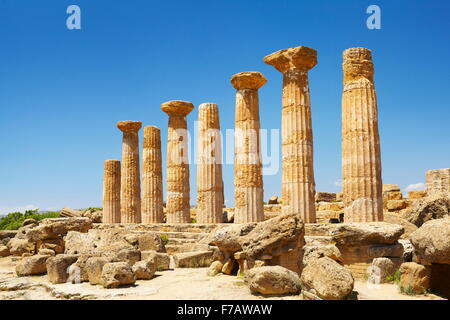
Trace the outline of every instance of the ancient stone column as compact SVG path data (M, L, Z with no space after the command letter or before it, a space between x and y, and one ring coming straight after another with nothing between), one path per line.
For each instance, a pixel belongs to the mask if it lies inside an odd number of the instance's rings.
M264 62L274 67L283 74L282 111L282 213L298 213L307 224L316 222L315 199L315 184L313 162L313 141L310 97L308 77L308 71L317 64L317 51L308 47L301 46L278 51L265 57Z
M162 223L164 218L163 209L163 193L162 170L162 161L161 146L160 129L154 126L146 126L144 129L144 138L142 164L142 223Z
M209 223L219 223L223 222L223 195L222 166L221 139L218 105L213 103L204 103L199 106L198 146L197 184L197 222L206 224Z
M105 160L104 165L103 197L103 212L102 223L121 223L120 200L121 170L119 160Z
M426 176L427 194L430 195L445 192L450 192L450 168L443 169L439 169L429 170L426 172Z
M365 48L351 48L344 51L343 56L344 88L342 100L342 169L344 204L344 218L346 222L362 222L383 221L382 181L381 172L380 139L379 140L377 102L373 79L374 69L370 50Z
M192 111L194 107L192 103L185 101L180 101L176 100L166 102L161 105L161 109L169 115L168 128L167 163L167 192L166 223L190 223L190 197L189 174L188 141L188 136L186 116Z
M122 149L121 185L121 223L141 223L141 206L140 183L139 151L138 132L142 125L141 121L121 121L117 123L117 127L123 132Z
M258 89L266 83L266 78L259 72L242 72L232 76L231 81L233 87L237 90L236 97L235 126L235 153L234 176L235 213L234 222L239 223L256 222L264 220L262 168L260 149L260 129L259 106Z

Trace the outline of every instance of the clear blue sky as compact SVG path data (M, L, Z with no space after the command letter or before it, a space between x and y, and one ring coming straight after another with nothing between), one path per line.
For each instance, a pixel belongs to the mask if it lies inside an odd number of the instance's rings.
M121 133L116 127L117 120L142 120L144 125L155 125L161 128L164 151L167 137L167 116L160 109L160 104L168 100L179 99L192 101L197 108L188 116L188 126L193 132L200 102L214 102L219 104L222 129L233 128L235 91L229 81L230 76L241 71L261 71L269 81L260 91L261 126L268 129L280 128L282 74L261 61L265 55L284 48L304 45L317 49L319 64L309 72L313 118L316 185L318 191L339 191L336 183L341 177L341 136L342 50L360 45L372 49L374 58L384 182L399 184L404 190L408 185L423 182L426 169L450 167L450 17L450 1L377 1L373 0L307 1L253 1L239 0L196 1L0 0L0 151L0 214L11 209L28 206L44 209L58 209L64 206L79 208L102 205L103 160L121 157ZM82 30L66 29L66 9L71 3L81 7ZM382 30L368 30L366 9L371 3L381 6ZM281 175L264 176L265 198L280 194ZM229 205L233 205L233 165L225 165L224 169L225 195ZM193 164L191 170L192 204L196 198L196 172Z

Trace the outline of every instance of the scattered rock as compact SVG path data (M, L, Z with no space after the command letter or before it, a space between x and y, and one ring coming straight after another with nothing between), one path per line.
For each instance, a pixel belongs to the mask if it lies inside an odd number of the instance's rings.
M248 285L252 293L258 293L266 295L272 295L295 294L300 291L300 279L297 273L294 272L280 266L265 266L263 267L255 268L248 270L245 274L244 280Z
M220 273L221 273L223 267L223 263L220 261L216 261L212 262L207 273L208 276L214 276Z
M136 263L141 260L141 251L133 249L122 249L114 256L112 262L126 262L131 266L132 266Z
M192 268L207 267L211 264L213 260L213 256L212 251L196 251L194 252L187 252L177 253L173 255L174 259L175 266L179 268Z
M112 263L106 263L103 267L101 278L101 282L104 288L116 288L125 285L131 285L135 283L136 277L128 263L124 262L114 262Z
M403 263L400 267L400 281L399 285L402 292L409 294L422 294L429 290L430 286L431 268L428 266L421 265L414 262Z
M370 223L352 223L336 224L330 225L330 234L334 242L338 245L360 245L377 243L378 244L393 244L397 242L400 237L404 232L404 226L381 222L372 222Z
M238 264L237 260L232 257L231 257L227 259L223 265L221 272L224 274L228 275L232 275L234 271L236 271L237 270L239 265Z
M334 300L342 300L347 298L353 290L354 284L354 280L350 270L342 266L335 261L327 257L325 257L318 259L313 259L303 270L301 277L302 294L305 299Z
M425 190L413 190L408 192L408 199L412 200L419 199L427 197L427 191Z
M408 204L406 200L388 200L386 206L386 208L390 211L398 211L403 209L407 207Z
M278 197L279 196L271 196L268 201L268 204L271 205L279 204Z
M0 245L0 257L5 257L10 255L10 252L7 246L3 245Z
M144 260L154 259L154 260L156 264L156 269L159 271L169 270L170 268L170 255L166 253L161 253L151 250L149 251L142 251L141 254L141 259Z
M383 194L385 192L396 192L400 191L400 189L399 185L393 184L383 184L382 190Z
M26 231L25 238L35 242L39 240L52 239L59 238L66 235L69 231L86 232L92 228L92 222L87 218L80 217L82 218L59 218L43 219L38 226L31 228Z
M384 215L384 222L394 224L401 225L404 227L405 231L400 238L403 239L409 239L411 233L417 230L417 226L416 226L405 219L396 214L385 212Z
M152 259L148 259L146 260L140 261L134 264L132 268L137 280L146 280L151 279L153 278L156 271L156 264L154 260Z
M102 272L104 265L108 263L109 262L106 258L102 257L92 257L88 258L85 264L85 271L87 275L89 283L93 285L101 284Z
M332 244L328 244L330 245L308 245L304 246L304 249L303 264L306 265L313 259L318 259L324 257L328 257L338 262L342 262L343 258L341 253L338 248L334 245Z
M55 256L56 255L55 251L54 251L50 249L42 248L44 249L39 249L38 252L39 256L40 255Z
M22 256L22 254L27 253L34 254L35 252L35 243L30 241L26 239L14 238L13 238L8 242L7 247L11 255L18 256Z
M35 255L33 256L25 257L20 260L16 265L16 274L19 276L23 276L38 275L45 274L47 271L46 265L47 259L51 256L45 255Z
M335 202L336 200L336 193L320 192L316 192L315 197L315 201L318 202L322 202L320 201L327 202Z
M399 268L402 262L400 258L391 258L382 257L378 258L374 258L372 263L368 271L368 279L369 283L378 284L390 282L388 280L388 276L392 276Z
M412 206L410 207L401 214L403 218L412 223L418 227L422 226L426 222L430 220L443 218L445 217L449 217L450 207L450 201L448 197L443 194L436 194L426 198L420 199L414 202Z
M25 219L22 224L22 226L30 225L34 225L34 226L38 225L38 221L34 219L30 218L29 219Z
M439 264L450 264L450 219L435 219L427 222L412 234L410 239L415 251L418 261L424 264L436 263Z
M89 209L82 213L82 216L85 217L89 218L93 223L101 223L102 221L103 215L103 211L99 210Z
M402 239L400 239L399 242L403 247L403 253L402 258L404 262L411 262L413 259L414 248L410 240Z
M63 283L67 282L69 275L68 268L77 261L79 257L78 255L73 255L61 254L54 257L49 257L46 264L47 270L47 275L49 282L54 284Z
M146 233L138 236L138 244L139 250L143 251L154 250L158 252L166 252L166 250L163 242L160 235L156 233Z

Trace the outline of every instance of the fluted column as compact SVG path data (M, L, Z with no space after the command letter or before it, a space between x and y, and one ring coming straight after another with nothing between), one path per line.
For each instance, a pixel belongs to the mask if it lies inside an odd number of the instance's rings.
M141 223L141 206L140 183L139 149L138 132L142 125L142 121L121 121L117 123L117 127L123 132L122 149L121 183L121 223Z
M282 213L296 213L300 215L306 224L316 222L315 201L315 185L313 161L313 139L308 71L317 64L317 50L302 46L281 50L265 57L264 62L274 67L283 74L282 113Z
M103 212L102 223L121 223L120 200L121 170L119 160L105 160L104 165L103 197Z
M199 106L198 146L197 184L197 223L219 223L223 222L223 194L221 141L219 115L218 105L213 103L204 103Z
M344 51L343 56L344 88L342 100L342 162L344 213L345 222L362 222L383 221L382 183L381 170L380 139L379 140L377 101L373 78L374 70L371 51L365 48L351 48Z
M166 218L167 223L191 223L190 212L190 197L189 174L188 143L188 136L186 116L192 111L194 107L192 103L185 101L180 101L176 100L163 103L160 108L169 115L168 128L167 163L167 195Z
M235 210L234 223L240 223L264 221L262 166L260 150L260 130L259 107L258 89L266 83L266 78L259 72L242 72L232 76L231 82L236 91L235 140L234 188L235 202Z
M426 171L426 176L427 194L430 195L445 192L450 192L450 168L443 169L435 169Z
M163 209L163 193L162 170L161 140L160 135L160 129L154 126L146 126L144 129L144 138L142 163L142 223L162 223L164 218Z

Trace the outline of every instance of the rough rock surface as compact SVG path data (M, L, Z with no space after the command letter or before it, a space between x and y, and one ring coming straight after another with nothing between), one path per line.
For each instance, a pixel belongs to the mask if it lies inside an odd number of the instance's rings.
M400 238L403 239L409 239L411 233L417 230L417 226L416 226L405 219L401 217L397 214L385 212L384 215L384 222L394 224L401 225L404 227L405 231Z
M381 222L371 222L369 223L348 223L333 225L330 226L330 234L334 242L338 245L360 245L377 243L380 244L395 244L404 232L404 226Z
M263 267L255 268L251 269L245 273L244 281L247 283L252 292L268 295L297 294L300 290L300 279L297 273L280 266L265 266Z
M318 259L324 257L328 257L338 262L342 262L343 257L339 250L336 246L332 244L326 245L308 245L304 246L303 264L306 265L313 259Z
M61 254L54 257L49 257L46 263L48 280L53 284L64 283L68 280L69 276L68 268L77 261L79 257L78 255L73 255Z
M207 275L210 276L214 276L220 273L221 273L223 267L223 263L220 261L215 261L213 262L212 262L208 270Z
M141 260L143 260L154 259L156 264L156 268L158 271L169 270L170 268L170 258L169 254L157 252L153 250L148 250L150 251L142 251L141 254Z
M410 239L415 251L418 261L425 264L433 263L444 264L450 264L450 219L438 219L429 221L424 224L416 231L412 234Z
M196 251L192 252L186 252L178 253L173 255L175 266L179 268L184 267L190 268L209 267L213 260L213 253L210 251Z
M151 279L153 278L156 271L156 264L154 259L149 259L147 260L139 261L133 265L132 270L133 271L135 275L137 280L146 280Z
M86 261L85 268L89 283L92 285L101 284L101 281L103 266L110 261L103 257L91 257Z
M394 258L380 257L373 260L368 272L368 282L376 284L385 283L389 282L388 280L388 276L392 276L399 268L402 262L400 258Z
M0 245L0 257L5 257L10 255L10 251L7 246L4 245Z
M319 259L313 259L303 270L301 277L301 281L302 291L304 298L309 299L338 300L346 299L352 291L354 286L354 280L350 270L342 266L335 261L327 257L324 257Z
M45 274L47 271L46 265L47 259L51 256L45 255L33 255L35 256L23 257L16 265L16 274L19 276L25 276Z
M128 263L124 262L116 262L112 263L106 263L103 267L101 278L101 282L104 288L116 288L120 286L127 285L131 285L135 283L136 277Z
M422 294L426 292L430 288L430 284L431 270L429 266L425 266L418 264L414 262L403 263L400 267L400 282L399 284L401 291L406 292L417 294Z
M450 201L449 197L444 194L435 194L428 197L415 201L413 205L407 209L401 214L403 218L410 222L419 227L426 222L430 220L443 218L445 217L449 217L450 209Z

